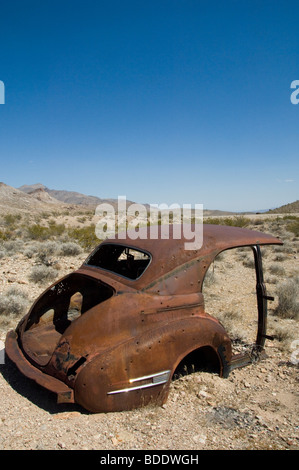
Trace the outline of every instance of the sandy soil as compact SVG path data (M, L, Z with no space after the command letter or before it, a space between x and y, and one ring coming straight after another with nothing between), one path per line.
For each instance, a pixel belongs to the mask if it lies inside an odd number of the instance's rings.
M292 333L283 342L276 339L266 343L266 359L241 369L235 369L226 380L208 372L197 372L180 378L172 382L168 401L161 407L147 407L128 412L101 414L91 414L76 405L57 405L53 395L22 376L8 358L0 367L0 449L43 449L154 450L260 449L267 450L299 449L298 356L294 341L299 340L298 321L292 320L281 321L272 315L276 303L270 304L269 319L270 334L275 333L278 323L283 323ZM208 312L217 314L232 327L232 334L246 346L254 340L256 321L253 269L243 265L245 254L239 251L222 258L214 263L206 290ZM4 294L13 285L27 293L29 306L48 284L39 285L28 281L29 273L36 261L18 253L0 258L0 292ZM279 280L298 274L298 251L296 247L280 263L285 273L278 275ZM81 264L87 254L83 253L74 257L59 258L58 278L73 270ZM269 281L267 285L270 295L275 295L277 276L267 272L274 260L273 248L268 248L269 253L265 255L265 269ZM4 341L7 331L17 324L19 317L11 317L0 322L0 340Z

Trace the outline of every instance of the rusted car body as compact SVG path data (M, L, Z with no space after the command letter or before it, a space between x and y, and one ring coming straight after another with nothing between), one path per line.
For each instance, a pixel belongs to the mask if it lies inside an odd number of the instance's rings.
M232 369L248 364L252 359L245 354L233 355L230 338L221 323L205 311L202 287L205 275L210 265L219 253L230 248L251 246L255 257L258 328L255 346L263 352L266 335L267 309L267 297L263 276L260 245L283 244L279 239L263 233L240 228L203 224L203 244L199 250L185 250L183 241L171 237L171 225L169 239L132 238L105 240L95 249L79 269L50 286L36 301L14 331L8 332L6 340L6 352L23 374L57 395L57 403L77 403L91 412L104 412L128 410L152 403L162 405L166 400L173 375L183 360L191 354L195 361L212 365L222 377L227 377Z

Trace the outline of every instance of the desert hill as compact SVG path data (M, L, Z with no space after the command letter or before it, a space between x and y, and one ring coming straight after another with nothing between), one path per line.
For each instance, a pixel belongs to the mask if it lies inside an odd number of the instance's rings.
M32 191L33 192L27 193L32 197L41 202L51 204L63 204L63 202L53 197L46 191L42 188L38 188Z
M117 199L107 198L100 198L96 196L88 195L73 191L62 190L50 189L41 183L37 183L32 185L24 185L18 188L19 190L24 192L28 194L34 194L35 191L42 191L50 196L56 200L63 203L70 204L88 206L92 206L94 207L102 203L109 203L113 205L117 205Z
M283 214L298 213L299 211L299 200L296 201L292 203L289 203L278 208L270 210L269 211L268 213L276 213Z
M35 211L39 212L42 211L46 211L53 208L53 204L60 204L59 201L56 201L51 198L47 198L48 195L44 196L40 191L33 194L27 194L20 190L0 182L0 207L1 213L13 212L20 211L28 212Z

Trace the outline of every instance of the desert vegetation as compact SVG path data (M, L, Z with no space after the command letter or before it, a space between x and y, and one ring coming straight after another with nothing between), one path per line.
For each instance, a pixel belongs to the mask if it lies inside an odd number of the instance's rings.
M83 212L71 215L55 213L42 213L33 221L25 214L4 214L0 220L0 262L3 269L10 263L19 266L18 274L8 282L2 282L0 298L0 323L24 313L34 295L84 261L87 255L100 241L95 234L95 226L91 217L92 212ZM299 243L298 232L299 217L292 215L269 215L241 216L210 217L204 218L204 223L211 223L248 228L270 233L281 238L285 245L273 247L264 247L262 251L266 286L269 293L275 297L275 302L269 302L269 327L279 343L287 347L295 333L298 320L298 305L299 277L297 260ZM204 286L208 311L218 317L230 331L236 343L250 344L254 339L257 316L256 310L254 260L252 249L241 248L221 253L210 268L207 274ZM10 289L17 286L18 292ZM288 334L281 333L290 330ZM20 288L24 291L22 295Z
M263 214L259 215L206 218L204 222L238 226L273 234L285 243L281 246L262 247L262 251L265 281L268 295L276 300L268 302L268 334L274 339L265 341L268 359L232 372L227 380L205 371L197 371L191 367L192 374L181 376L172 383L168 401L162 409L149 407L128 413L118 413L101 416L85 415L68 408L61 410L48 399L44 391L33 390L27 380L21 381L28 393L11 388L11 383L20 383L20 377L9 364L2 366L3 375L11 377L8 382L3 378L0 384L3 400L0 422L7 430L2 439L3 448L111 449L166 448L189 449L298 449L297 377L298 357L298 323L298 256L299 241L297 229L299 217L292 215ZM4 341L7 330L14 328L33 302L51 283L79 267L90 252L99 242L95 235L92 213L83 211L74 213L50 212L29 215L24 213L0 215L0 339ZM208 271L203 286L207 311L219 319L230 334L235 352L248 350L255 340L257 321L255 274L252 249L239 248L221 253ZM19 409L24 410L21 417Z
M2 324L9 324L10 321L14 321L19 318L20 315L24 314L25 310L28 306L28 297L27 293L23 290L16 286L11 286L6 290L5 295L0 295L0 315L2 320Z

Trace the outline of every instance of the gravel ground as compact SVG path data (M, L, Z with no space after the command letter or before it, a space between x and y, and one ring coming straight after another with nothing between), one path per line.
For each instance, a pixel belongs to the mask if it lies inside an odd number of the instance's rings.
M132 411L106 414L92 414L75 405L57 405L55 396L20 374L16 367L6 358L5 363L0 365L0 392L1 396L0 419L0 450L172 450L272 450L299 450L299 433L298 364L290 359L293 351L289 348L281 349L279 341L266 342L266 359L241 369L235 369L226 380L208 372L197 372L172 382L167 403L161 407L147 407ZM29 295L29 304L47 287L29 283L28 277L34 262L21 254L0 259L0 288L3 293L11 286L19 286ZM59 277L79 266L86 255L81 257L59 259ZM20 318L12 318L0 324L0 340L4 342L7 331L16 325ZM285 263L291 274L295 272L296 258L290 257ZM298 338L298 322L292 322L293 328L297 328L294 338Z
M14 365L7 359L0 367L0 387L1 399L0 422L0 450L55 450L59 449L80 450L96 449L101 450L213 450L229 449L233 450L254 449L270 450L299 449L299 434L298 367L290 363L288 358L273 346L268 350L268 357L260 362L232 372L228 378L224 379L216 375L205 372L199 372L180 378L172 383L168 400L162 407L147 407L128 412L101 414L91 414L76 405L56 405L55 396L21 375Z

